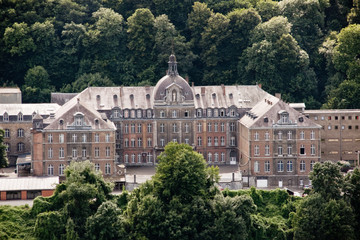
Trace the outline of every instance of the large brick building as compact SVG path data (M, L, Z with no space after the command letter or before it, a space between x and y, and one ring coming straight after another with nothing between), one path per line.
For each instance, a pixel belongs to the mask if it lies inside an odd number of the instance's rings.
M228 164L239 165L246 180L259 186L272 185L296 186L308 183L307 175L314 163L320 160L320 126L277 98L264 91L259 85L243 86L194 86L178 74L176 58L171 54L167 74L159 80L155 87L89 87L68 101L61 101L62 95L57 96L63 105L50 117L46 119L38 114L33 117L32 154L32 170L35 175L63 175L65 167L72 161L82 161L87 159L95 163L96 169L102 171L105 176L119 178L119 165L136 166L153 165L157 163L157 157L163 150L165 145L170 141L189 144L205 158L209 165L224 165Z
M33 118L37 113L41 115L43 119L50 119L60 107L58 104L0 104L0 129L3 129L5 133L4 138L4 143L7 147L7 154L9 161L10 166L14 166L19 155L31 153L31 134L32 122Z
M34 116L32 134L32 164L33 174L37 176L47 175L51 176L54 175L63 176L65 168L72 161L82 161L89 160L95 164L95 170L101 170L105 176L112 176L116 174L115 158L115 127L113 123L105 118L98 112L83 105L78 98L73 98L61 107L56 113L54 118L50 121L46 121L38 114Z
M320 161L320 132L321 126L317 124L289 106L278 98L271 96L265 98L261 101L242 117L239 122L239 150L241 158L240 168L242 169L244 180L249 181L250 185L255 185L259 187L276 186L300 186L309 184L308 175L315 163Z

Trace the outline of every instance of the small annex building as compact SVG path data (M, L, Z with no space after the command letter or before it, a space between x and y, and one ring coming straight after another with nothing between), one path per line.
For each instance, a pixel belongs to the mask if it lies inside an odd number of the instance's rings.
M52 177L33 177L11 178L0 178L0 200L20 200L33 199L38 196L42 196L47 197L53 194L56 187L59 183L59 176L54 176Z

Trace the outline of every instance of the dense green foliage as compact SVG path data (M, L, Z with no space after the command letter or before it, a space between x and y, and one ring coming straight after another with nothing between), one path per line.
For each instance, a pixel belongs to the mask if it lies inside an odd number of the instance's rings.
M356 169L344 176L340 172L340 166L332 163L315 164L311 177L314 187L308 196L303 198L291 196L285 190L257 190L253 187L245 190L231 191L226 189L221 193L217 187L218 169L207 167L204 158L185 144L169 143L160 157L160 161L156 173L153 178L131 192L124 191L119 195L110 195L111 184L107 183L88 161L71 164L66 170L66 181L58 186L53 196L47 198L37 197L31 210L28 206L20 207L0 206L0 239L146 239L247 239L252 240L277 239L358 239L360 233L355 230L359 225L360 170Z
M199 2L194 1L136 0L109 1L97 0L86 1L74 0L5 0L0 3L0 81L5 85L16 85L22 88L24 102L45 102L50 100L49 96L51 91L78 92L88 86L141 85L155 84L160 77L165 74L167 58L173 50L176 54L181 75L186 76L197 85L226 84L250 84L261 83L265 90L271 93L280 92L285 100L295 102L304 101L308 108L317 108L321 106L328 108L360 108L357 98L360 87L359 41L360 5L359 0L342 1L328 0L206 0Z

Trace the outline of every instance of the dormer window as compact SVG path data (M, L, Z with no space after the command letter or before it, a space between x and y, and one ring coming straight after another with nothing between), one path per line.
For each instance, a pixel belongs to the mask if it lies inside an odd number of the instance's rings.
M9 120L9 116L7 112L5 112L3 116L3 121L8 122Z
M164 111L160 111L160 118L164 118L165 116L165 112Z
M202 115L201 109L198 109L197 112L197 117L201 117Z
M19 121L23 121L23 114L20 112L17 117L18 122Z
M147 118L151 118L152 117L152 113L151 110L147 110Z
M81 113L76 113L75 116L75 126L80 126L84 125L84 115Z
M100 100L100 95L97 95L96 98L98 100Z
M119 118L120 116L120 111L116 109L113 111L113 117L115 118Z
M235 111L236 110L232 109L230 111L230 116L233 117L235 116Z
M284 124L288 123L289 121L289 115L286 113L282 113L281 116L281 123Z
M207 117L212 117L212 111L213 110L209 109L207 111Z
M141 118L142 114L142 111L141 110L137 110L137 118Z

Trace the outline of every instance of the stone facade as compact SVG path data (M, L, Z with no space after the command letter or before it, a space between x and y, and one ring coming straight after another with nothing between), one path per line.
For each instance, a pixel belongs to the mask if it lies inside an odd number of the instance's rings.
M353 166L358 165L360 146L360 109L339 109L337 110L307 110L303 113L311 120L322 126L321 133L321 157L322 161L338 161L342 160L347 161Z

